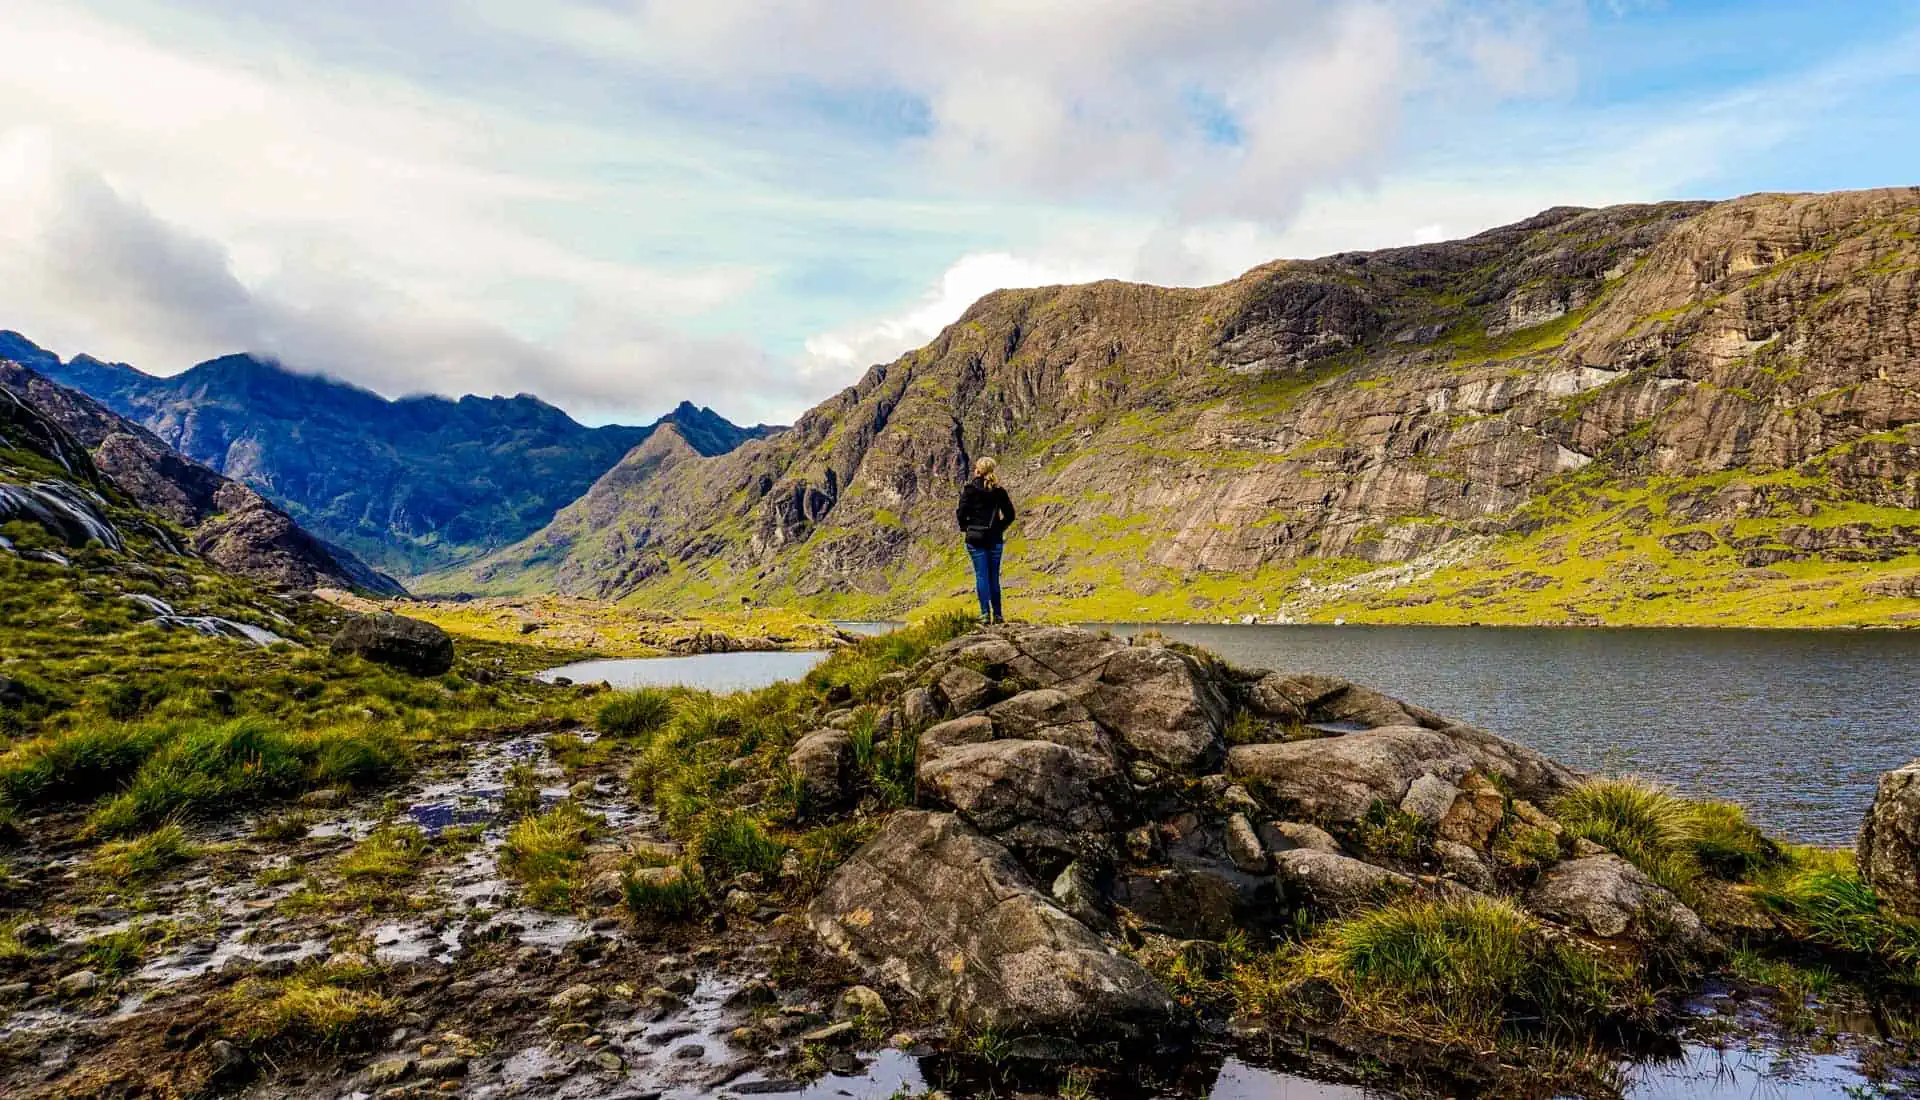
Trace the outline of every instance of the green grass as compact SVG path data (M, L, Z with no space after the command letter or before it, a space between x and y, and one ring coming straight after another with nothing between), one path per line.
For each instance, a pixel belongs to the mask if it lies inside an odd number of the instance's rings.
M599 823L570 802L563 802L543 813L522 819L509 830L498 858L502 874L521 883L529 904L542 909L567 910L586 864L587 846L601 828Z
M623 893L628 910L639 920L680 921L691 917L700 907L703 895L697 880L683 865L675 865L648 873L642 869L630 869L623 876Z
M695 836L691 854L709 880L724 881L742 873L752 872L765 876L776 875L787 848L768 836L760 823L747 814L739 812L721 812L710 816L701 824Z
M1457 900L1406 900L1324 927L1304 948L1289 968L1294 979L1316 979L1330 984L1353 1013L1376 1030L1430 1041L1483 1046L1516 1029L1585 1034L1599 1020L1615 1017L1630 980L1579 945L1545 935L1538 921L1503 899L1473 898Z
M1761 902L1781 917L1796 938L1832 952L1874 960L1885 968L1888 976L1910 984L1920 984L1920 922L1898 915L1883 906L1876 892L1859 877L1850 854L1796 848L1789 853L1789 866L1765 877L1757 893Z
M228 1037L248 1048L291 1050L316 1047L328 1051L350 1050L370 1041L390 1024L397 1012L394 1004L380 994L336 986L312 974L301 974L278 983L251 978L225 996L223 1027Z
M347 882L392 887L415 879L427 855L428 839L419 827L384 822L340 859L337 870Z
M656 688L645 688L635 691L617 693L601 706L595 717L594 726L600 732L609 736L628 738L648 736L660 729L674 716L674 701L671 693Z
M174 867L190 862L199 857L202 849L189 841L180 825L176 823L167 825L141 836L103 844L95 853L91 862L93 868L113 879L123 881L151 878Z
M1696 886L1702 875L1740 882L1782 860L1781 850L1746 820L1744 810L1730 803L1689 800L1651 782L1633 777L1591 780L1558 800L1552 810L1572 836L1590 840L1615 852L1691 904L1700 902Z

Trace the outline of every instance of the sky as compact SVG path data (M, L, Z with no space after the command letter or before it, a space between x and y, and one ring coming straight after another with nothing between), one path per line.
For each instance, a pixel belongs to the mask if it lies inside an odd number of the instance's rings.
M1176 286L1218 283L1264 261L1464 236L1553 206L1920 184L1920 0L1320 0L343 0L293 5L226 0L3 0L0 47L0 322L67 357L81 352L169 375L216 355L247 350L387 393L535 393L589 423L647 421L687 398L743 422L782 422L934 335L982 294L998 288L1120 277Z

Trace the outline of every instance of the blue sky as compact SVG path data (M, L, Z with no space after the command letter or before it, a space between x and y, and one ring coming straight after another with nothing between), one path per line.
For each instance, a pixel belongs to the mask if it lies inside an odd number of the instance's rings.
M742 420L785 419L926 338L996 286L1120 277L1172 284L1215 283L1265 260L1464 235L1556 205L1920 184L1920 2L1801 3L1155 0L794 0L777 6L738 0L360 0L269 6L239 0L11 0L0 80L0 320L65 354L86 351L168 374L214 354L249 349L388 392L536 392L590 421L646 419L688 397Z

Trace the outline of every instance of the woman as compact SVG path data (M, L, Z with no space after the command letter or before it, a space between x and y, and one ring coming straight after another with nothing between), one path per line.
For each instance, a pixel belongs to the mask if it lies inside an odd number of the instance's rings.
M963 534L972 563L982 619L994 623L1003 622L1000 571L1005 531L1016 517L1009 497L997 478L997 464L992 457L982 457L974 465L972 478L962 489L956 511L957 523Z

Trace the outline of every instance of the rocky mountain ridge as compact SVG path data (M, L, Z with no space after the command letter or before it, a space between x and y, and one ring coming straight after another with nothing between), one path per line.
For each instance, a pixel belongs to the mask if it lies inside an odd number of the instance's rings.
M1027 604L1092 617L1364 617L1444 621L1661 621L1690 620L1886 621L1914 610L1904 586L1920 582L1920 244L1920 189L1890 190L1550 211L1466 240L1265 265L1219 287L1174 289L1110 282L991 293L928 345L871 371L780 435L710 459L669 447L633 455L537 535L428 586L506 592L536 588L674 604L737 596L849 613L889 613L967 592L964 560L950 531L951 496L974 457L995 454L1022 509L1007 579Z
M583 427L557 408L527 394L510 398L414 396L393 400L329 378L299 373L249 354L217 358L167 378L81 355L66 362L15 333L0 333L0 357L15 359L56 381L83 391L121 415L142 424L173 448L272 499L308 528L392 572L402 574L453 564L520 538L539 527L660 425ZM684 402L658 423L673 423L701 454L719 454L774 430L766 426L741 428L708 409Z
M0 390L13 396L13 424L23 447L29 438L41 441L30 449L42 457L61 457L77 493L86 494L111 485L147 513L180 527L192 552L226 572L300 591L328 585L381 595L405 595L405 588L343 549L325 544L256 492L174 451L150 432L103 407L82 393L60 386L15 363L0 360Z

